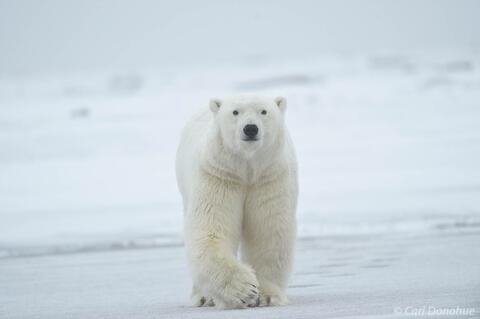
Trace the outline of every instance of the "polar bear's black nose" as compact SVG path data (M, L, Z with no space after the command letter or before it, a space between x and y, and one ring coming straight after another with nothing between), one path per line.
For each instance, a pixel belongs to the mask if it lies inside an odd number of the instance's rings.
M257 125L253 124L247 124L243 129L245 135L250 138L255 138L258 133L258 129Z

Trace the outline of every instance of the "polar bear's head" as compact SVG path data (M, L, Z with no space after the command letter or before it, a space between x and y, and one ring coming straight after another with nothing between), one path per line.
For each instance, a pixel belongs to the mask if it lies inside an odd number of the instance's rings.
M286 107L286 99L282 97L273 98L253 97L234 97L223 99L214 98L210 100L210 108L214 115L216 125L224 146L233 152L245 155L249 157L256 153L258 150L267 148L277 142L279 138L283 138L284 124L284 114Z

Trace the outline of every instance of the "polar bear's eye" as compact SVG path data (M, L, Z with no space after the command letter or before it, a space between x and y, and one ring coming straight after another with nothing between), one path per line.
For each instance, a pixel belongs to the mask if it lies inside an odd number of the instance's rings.
M234 114L235 116L239 114L240 113L236 110L234 110L233 112L233 116Z
M262 115L266 115L267 113L267 111L266 110L262 110L261 113Z

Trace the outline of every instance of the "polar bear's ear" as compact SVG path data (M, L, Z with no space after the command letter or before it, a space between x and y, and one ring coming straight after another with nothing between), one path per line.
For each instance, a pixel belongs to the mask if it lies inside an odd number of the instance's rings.
M286 108L286 99L284 97L278 96L280 97L276 97L274 100L277 105L282 112L284 112Z
M216 98L211 98L210 101L209 105L212 112L216 113L220 109L222 102L220 99Z

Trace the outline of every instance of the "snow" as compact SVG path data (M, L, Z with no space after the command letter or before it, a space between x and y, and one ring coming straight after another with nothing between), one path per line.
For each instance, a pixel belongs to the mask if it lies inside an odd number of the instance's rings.
M219 310L186 308L189 284L182 248L182 210L174 173L174 157L182 126L195 110L208 104L209 97L252 92L274 96L283 95L288 98L287 122L296 146L300 165L299 238L296 270L290 288L292 306L228 312L228 317L271 316L275 318L325 316L394 316L393 306L429 305L441 307L478 306L479 262L478 250L480 219L480 88L479 55L474 49L426 52L336 55L323 55L308 59L275 60L214 67L139 69L127 71L98 71L40 75L25 77L4 75L0 79L0 311L8 318L155 317L215 318L225 316Z

